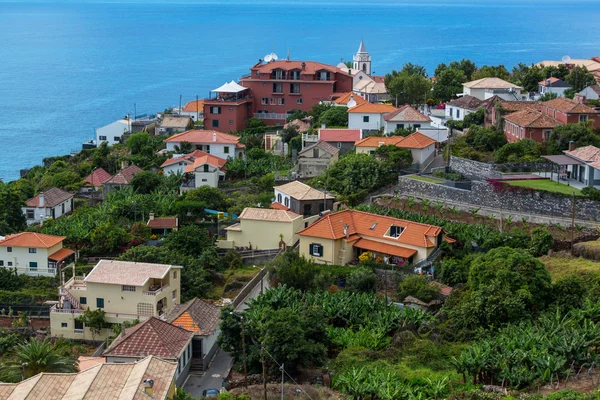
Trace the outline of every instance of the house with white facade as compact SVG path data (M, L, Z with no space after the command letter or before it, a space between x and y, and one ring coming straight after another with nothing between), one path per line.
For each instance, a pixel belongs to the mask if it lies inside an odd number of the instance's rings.
M385 86L384 81L382 77L372 77L372 80L361 80L353 87L353 91L368 101L374 103L390 100L390 97Z
M56 219L71 212L73 208L73 194L70 193L58 188L51 188L26 201L26 206L21 208L26 217L28 226L38 223L43 224L44 221L50 218Z
M102 127L96 129L96 139L95 143L98 147L101 143L106 142L110 145L113 145L121 142L123 134L127 133L131 131L131 121L129 117L125 117L112 123Z
M49 235L33 232L24 232L16 234L9 235L4 238L0 237L0 268L7 268L16 269L17 273L32 276L44 276L53 277L64 268L69 263L74 261L74 251L63 247L63 242L66 237Z
M508 101L527 100L527 95L522 95L521 92L523 88L519 86L499 78L493 77L488 77L469 82L463 84L463 95L467 95L475 97L480 100L485 100L490 98L496 96Z
M183 132L193 127L193 121L190 116L186 115L179 115L167 114L163 116L157 131L161 134L165 134L170 135Z
M436 140L433 139L419 132L416 132L406 137L398 136L383 136L385 137L371 136L367 137L355 143L356 154L374 154L377 147L391 145L410 150L413 158L412 168L423 170L432 161L435 156Z
M384 116L384 127L385 125L384 133L391 133L398 129L413 129L417 130L422 129L431 129L431 119L427 116L418 111L409 105L405 105Z
M446 119L449 120L463 121L465 116L475 112L479 109L483 107L484 102L478 98L470 95L466 95L446 103L445 114Z
M377 104L365 103L348 109L348 129L360 129L363 137L367 136L372 133L377 133L385 128L385 123L384 116L397 110L392 106L384 104Z
M599 100L600 98L600 85L596 84L586 88L579 92L578 92L576 96L582 96L584 100Z
M204 100L194 100L187 103L183 108L179 114L182 115L189 116L194 121L202 121L204 118Z
M341 95L341 96L334 100L332 104L335 106L344 106L350 108L367 103L368 101L364 99L359 95L352 92L348 92Z
M290 210L297 214L307 217L317 215L326 210L332 210L335 197L327 192L318 190L306 184L296 180L285 184L274 187L274 195L275 201L271 207L273 208L277 207L280 209Z
M182 191L197 188L203 186L218 187L219 182L225 179L225 167L228 161L225 159L210 154L206 154L196 156L193 164L187 165L184 172L185 172L184 181L181 188Z
M245 156L245 145L239 143L240 137L216 131L208 130L192 130L174 135L165 140L167 151L176 151L175 146L181 147L182 143L186 142L191 144L194 150L200 150L218 157L225 159L229 157L243 159Z
M553 93L560 97L565 97L564 94L565 90L573 88L570 84L566 82L561 79L554 77L550 77L550 78L543 80L539 82L539 92L542 96L548 93Z

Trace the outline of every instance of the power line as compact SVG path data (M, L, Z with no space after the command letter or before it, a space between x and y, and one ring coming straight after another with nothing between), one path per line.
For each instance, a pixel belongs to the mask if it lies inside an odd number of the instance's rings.
M305 390L302 385L298 384L298 382L287 372L283 366L283 364L280 365L274 357L263 347L263 351L273 360L280 369L281 370L293 381L310 400L314 400Z

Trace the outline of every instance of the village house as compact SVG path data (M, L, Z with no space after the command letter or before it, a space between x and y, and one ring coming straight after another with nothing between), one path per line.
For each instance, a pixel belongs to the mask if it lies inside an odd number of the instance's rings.
M527 110L542 111L541 102L535 101L507 101L497 98L491 101L487 101L485 105L487 110L486 117L486 126L496 126L500 123L504 116L519 111Z
M240 137L212 130L191 130L172 136L165 140L167 151L177 151L175 147L180 148L184 142L190 143L194 150L200 150L204 152L223 159L234 158L244 159L245 145L239 143Z
M294 110L310 111L311 107L321 101L328 101L336 94L352 91L352 76L337 67L316 62L306 61L278 60L270 54L251 68L249 74L242 77L238 83L232 81L210 92L212 97L204 100L204 124L206 128L225 132L240 131L246 128L247 120L252 117L261 119L268 125L284 125L289 114Z
M177 369L175 373L175 380L176 386L181 387L187 378L190 369L192 353L192 340L195 334L153 316L131 327L123 329L122 332L102 354L106 359L106 364L118 364L139 361L149 356L158 357L163 360L177 363Z
M385 123L384 116L397 110L396 108L390 105L382 104L377 104L365 103L348 109L348 129L360 129L362 133L361 138L373 133L378 133L385 128Z
M169 314L165 316L165 320L173 325L193 333L193 338L191 344L191 352L190 371L202 371L208 368L213 357L218 349L217 340L220 334L220 329L219 325L221 308L207 301L195 298L185 303L175 306Z
M106 181L110 180L111 176L107 171L100 167L101 168L95 168L85 179L84 187L80 190L83 192L89 192L101 190L102 186Z
M345 265L358 259L361 254L368 252L375 258L381 258L384 262L401 266L408 264L415 264L428 259L440 246L444 241L453 242L444 232L441 227L388 217L355 210L346 210L328 214L307 228L299 232L300 239L299 250L301 255L317 263L333 265Z
M184 115L165 114L158 128L158 133L161 134L174 135L172 134L180 133L192 128L194 124L192 119L190 116Z
M494 96L497 96L508 101L523 100L527 100L527 95L522 95L521 92L523 88L502 79L494 77L488 77L468 82L463 84L463 95L469 95L475 97L480 100L486 100Z
M564 155L556 156L543 156L559 166L558 178L569 183L571 185L577 187L579 183L583 186L596 187L597 189L600 184L600 149L591 145L575 148L574 142L570 142L568 150L563 151Z
M547 115L557 120L562 124L592 121L592 126L596 129L600 128L600 111L595 110L585 104L566 98L557 98L541 103L541 111Z
M282 185L274 187L274 196L275 200L274 204L281 205L285 208L305 217L317 215L326 210L332 210L335 197L325 192L323 192L299 181L293 181Z
M589 86L584 89L576 94L576 96L580 96L582 100L582 101L593 100L599 100L600 98L600 85L596 84L595 85Z
M358 129L331 129L323 128L318 130L318 139L323 141L339 149L341 155L346 154L354 149L354 143L361 138L361 131Z
M117 143L121 143L122 137L125 133L131 132L131 121L129 117L125 117L112 123L102 127L96 129L96 137L95 144L98 146L104 142L105 142L109 145L113 145Z
M504 116L504 133L508 142L515 142L527 138L534 140L540 143L549 139L552 131L557 126L562 125L559 121L539 111L530 109L526 109L521 111L515 112Z
M398 129L412 129L416 130L425 129L431 129L431 119L409 105L405 105L384 116L384 133L392 133Z
M99 363L77 373L40 373L30 378L17 383L0 383L0 400L17 400L21 399L36 400L69 400L102 399L137 400L142 399L167 400L172 399L175 394L175 375L178 367L176 363L168 361L152 356L148 356L134 363L109 364Z
M58 188L51 188L26 201L26 206L22 208L23 213L26 217L27 225L32 225L37 223L42 224L46 220L50 218L55 219L59 218L66 214L69 214L73 208L73 194L70 193Z
M473 113L480 109L482 104L482 100L470 95L466 95L446 103L445 113L446 119L449 119L459 121L463 121L465 116L469 114Z
M164 314L180 302L181 287L180 283L182 267L173 265L101 260L87 276L74 276L59 287L59 302L50 309L51 331L53 336L70 339L103 340L109 335L111 329L106 329L96 334L76 319L87 309L92 310L101 309L105 311L105 320L110 324L120 324L126 321L130 322Z
M175 155L170 159L166 160L161 166L165 175L176 174L180 174L184 175L184 181L180 190L185 191L203 186L218 187L218 183L224 179L226 174L225 169L228 160L207 153L199 150L197 150L189 154L181 155Z
M108 180L104 182L102 187L103 191L103 196L106 198L107 195L115 191L122 190L130 186L132 180L135 175L143 171L143 170L134 164L127 166L125 166L113 176Z
M332 104L335 106L344 106L350 108L367 103L369 102L364 99L357 94L352 92L348 92L341 95L341 96L334 100Z
M411 168L421 170L431 163L435 155L436 141L420 132L416 132L405 137L401 136L386 136L382 137L372 136L367 137L355 143L356 154L375 154L375 150L381 146L393 145L397 147L406 149L411 151L413 162Z
M540 67L557 67L563 65L570 70L577 66L584 67L595 77L598 82L600 82L600 57L596 56L588 59L578 59L558 60L545 60L535 64Z
M154 213L149 213L149 219L147 222L147 227L151 229L151 234L156 235L160 237L165 237L170 233L178 230L179 226L178 217L161 217L159 218L155 217Z
M180 115L184 115L190 117L194 121L202 121L204 117L204 100L194 100L188 102L183 108L180 113Z
M298 177L302 178L318 176L339 159L339 149L321 140L316 143L302 149L298 154L296 169Z
M564 97L564 91L573 87L566 82L558 78L554 77L550 77L550 78L543 80L539 82L539 92L542 96L546 94L551 93L555 94L559 97Z
M0 237L0 267L3 268L15 269L18 274L24 274L30 276L42 276L53 277L70 263L74 261L74 251L63 247L64 236L56 236L32 232L22 232L4 237Z
M385 86L383 77L372 77L372 80L361 80L353 87L353 91L361 97L372 103L377 103L391 100L390 99L390 96Z

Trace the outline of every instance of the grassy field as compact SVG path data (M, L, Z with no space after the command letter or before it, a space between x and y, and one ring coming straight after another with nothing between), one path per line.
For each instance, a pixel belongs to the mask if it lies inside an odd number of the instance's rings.
M575 273L587 277L591 277L600 275L600 262L597 262L585 259L581 257L573 257L566 253L559 253L552 256L544 256L540 258L550 272L552 277L552 281L555 282Z
M407 176L404 176L407 178L420 181L432 183L436 183L437 184L443 182L440 180L435 178L427 177L416 175L411 175Z
M547 179L542 179L538 180L517 180L505 181L508 185L531 188L537 190L542 190L546 191L571 195L574 193L578 196L582 194L579 189Z

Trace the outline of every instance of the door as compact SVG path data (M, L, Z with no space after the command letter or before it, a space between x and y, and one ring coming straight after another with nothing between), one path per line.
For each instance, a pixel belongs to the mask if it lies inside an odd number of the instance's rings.
M194 338L192 341L192 358L201 359L203 358L202 348L203 340Z

